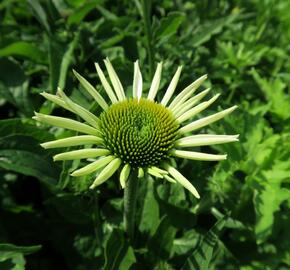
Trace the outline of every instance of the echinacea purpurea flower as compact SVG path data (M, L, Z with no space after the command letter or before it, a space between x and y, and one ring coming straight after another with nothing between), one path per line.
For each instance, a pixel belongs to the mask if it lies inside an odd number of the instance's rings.
M149 91L145 98L142 92L144 84L137 60L134 65L133 92L131 98L126 97L123 87L114 69L109 60L105 58L104 62L110 79L110 84L97 62L95 65L98 76L110 100L110 105L89 82L74 70L75 75L83 87L104 111L98 116L71 100L62 90L58 89L57 95L42 93L45 98L83 118L84 123L67 118L36 113L34 119L43 123L75 131L82 134L41 144L45 148L55 148L87 145L88 148L61 153L54 156L55 161L96 158L96 160L81 168L74 171L71 175L76 177L99 172L89 188L94 188L108 180L116 171L120 169L120 184L124 188L131 171L138 170L138 177L142 177L145 172L155 177L164 179L174 183L178 182L192 193L195 197L199 198L199 194L191 182L184 177L179 171L170 164L170 157L184 158L194 160L217 161L226 159L226 155L212 154L183 150L190 147L219 144L237 141L239 135L224 135L204 134L188 135L190 133L219 120L235 110L237 106L234 106L206 117L191 121L192 118L207 108L218 98L219 94L206 101L199 103L211 89L207 89L193 96L195 90L206 80L206 74L193 82L173 98L174 93L180 76L182 67L178 68L167 88L161 101L157 103L156 98L161 78L162 63L158 63Z

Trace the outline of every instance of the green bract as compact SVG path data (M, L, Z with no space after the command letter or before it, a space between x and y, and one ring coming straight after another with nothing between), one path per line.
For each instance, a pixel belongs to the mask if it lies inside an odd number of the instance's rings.
M195 160L214 161L226 159L226 155L219 155L182 150L183 148L232 142L239 140L237 135L221 135L207 134L187 135L187 134L219 120L235 110L236 106L230 108L206 117L193 120L197 115L211 105L220 95L216 95L207 101L199 103L208 93L209 88L195 95L194 93L207 77L205 74L184 89L176 96L172 98L180 76L182 67L178 67L160 102L156 101L156 97L161 79L162 63L158 63L147 97L143 96L143 81L137 60L134 65L133 92L133 98L127 99L121 82L109 60L104 60L110 83L98 64L95 64L98 75L111 103L108 103L88 81L75 71L75 75L84 88L93 98L103 110L99 117L71 100L62 90L58 89L57 95L42 93L45 98L79 116L83 122L61 117L47 115L36 113L34 119L44 123L72 130L84 134L48 142L41 144L45 148L72 147L82 145L87 147L83 149L64 152L54 156L54 160L96 159L87 165L73 172L71 176L81 176L96 173L96 177L90 188L94 188L109 179L120 168L120 184L124 189L127 180L132 170L138 170L138 177L143 177L145 172L155 177L164 179L174 183L178 182L191 192L195 196L199 199L199 194L190 181L183 176L179 171L170 164L170 156Z

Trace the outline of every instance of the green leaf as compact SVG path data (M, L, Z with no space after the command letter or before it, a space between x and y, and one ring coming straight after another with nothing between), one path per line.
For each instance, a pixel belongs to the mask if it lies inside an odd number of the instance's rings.
M157 40L163 40L175 34L178 30L180 26L185 19L185 14L181 12L170 12L166 17L162 19L159 26L156 30L155 35Z
M256 214L256 219L255 232L258 245L262 243L271 235L274 223L275 213L279 210L281 203L285 201L290 199L290 190L282 187L281 185L283 181L290 178L290 168L287 170L281 170L275 167L271 170L267 171L263 171L258 175L254 178L256 182L255 187L256 189L254 195L254 202Z
M50 27L48 20L47 15L45 11L41 5L39 1L35 0L28 0L28 2L32 8L34 12L35 16L37 19L42 25L47 32L50 33L51 30Z
M13 270L24 270L26 262L24 258L24 255L28 255L32 253L34 253L41 249L41 245L33 246L28 246L26 247L22 246L18 246L11 244L4 243L0 243L0 266L2 269L2 266L5 267L5 263L4 262L10 261L12 266L14 267L10 269Z
M208 21L199 27L196 33L195 32L193 38L191 41L191 46L196 47L197 47L208 41L212 36L221 32L224 27L231 24L237 16L232 14L232 15L211 21Z
M158 226L159 222L159 209L158 204L155 198L154 197L154 191L153 180L149 177L146 182L147 182L145 197L143 202L142 203L142 212L139 226L139 230L142 232L148 232L151 236L155 231Z
M151 239L150 240L148 246L148 248L153 257L158 257L165 260L169 259L172 249L175 236L177 230L172 226L168 217L164 216L161 220L157 229L155 233Z
M46 157L48 153L39 146L39 142L29 136L17 135L12 135L10 136L2 137L0 140L0 167L3 169L20 173L26 175L33 176L46 183L51 185L55 185L58 178L59 172L59 168L53 163L51 159Z
M215 251L217 251L218 247L219 240L218 235L226 224L226 217L222 219L221 219L215 223L215 224L200 240L198 244L195 248L193 252L187 259L185 263L181 269L184 270L192 270L211 269L213 263L213 266L215 262L211 260L215 257L214 256Z
M93 1L88 1L84 3L81 6L74 10L74 12L69 16L67 21L68 25L72 25L75 24L77 25L82 22L86 15L95 8L96 8L96 5L100 3L100 0L95 0Z
M129 270L132 265L136 262L136 260L133 249L124 238L123 233L122 231L115 229L114 229L106 243L105 248L105 263L102 269L103 270Z
M0 48L0 57L15 56L27 58L38 63L45 63L46 61L46 54L40 50L39 50L37 46L31 43L23 41L19 41L10 44L3 48Z

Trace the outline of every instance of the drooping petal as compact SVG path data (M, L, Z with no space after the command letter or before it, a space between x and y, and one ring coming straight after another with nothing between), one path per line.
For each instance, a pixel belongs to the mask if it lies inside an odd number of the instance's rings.
M36 115L32 118L43 123L49 124L50 125L59 127L72 130L91 135L98 135L99 131L96 129L90 126L71 119L61 117L53 116L37 113L34 114Z
M80 169L77 170L72 173L71 172L71 176L75 176L74 177L86 175L96 171L105 166L113 160L115 159L115 157L111 155L103 158L98 159L98 160L91 163L85 166Z
M175 74L170 83L162 100L161 103L165 107L171 98L176 88L178 81L179 80L182 68L182 66L179 66Z
M186 151L173 149L173 150L170 151L170 154L174 156L186 159L196 160L207 161L216 161L225 160L227 157L227 155L219 155L203 153L190 151Z
M90 189L92 189L101 184L107 180L117 171L120 166L122 162L120 158L116 158L110 162L101 172L94 181L92 185L91 184Z
M73 69L74 74L84 88L95 100L101 107L104 111L105 110L108 108L108 104L107 103L103 98L91 84L84 78L78 73L74 70Z
M216 135L206 134L203 134L199 135L195 135L181 138L176 141L175 144L176 147L190 147L208 145L220 144L238 141L238 136L240 135Z
M103 142L103 141L100 137L89 135L82 135L80 136L76 136L65 138L47 142L40 144L41 146L42 147L46 149L55 148L69 147L74 146L92 144L99 144Z
M193 94L196 89L206 80L207 76L208 75L203 75L203 76L196 80L188 86L179 94L174 99L169 106L170 109L173 110L177 107L178 107Z
M110 99L113 104L117 102L119 102L118 101L113 90L110 85L105 76L98 63L95 63L95 67L97 71L99 77L104 88Z
M153 78L147 99L154 101L155 98L158 91L159 86L161 79L162 66L162 62L159 62L157 66L156 71Z
M193 131L217 121L221 119L232 112L238 107L236 105L227 109L209 116L207 117L202 118L191 123L181 128L180 128L179 132L182 134L184 133Z
M112 84L117 95L119 101L122 101L126 99L126 98L123 87L120 81L118 76L115 71L111 63L107 57L104 61L105 65L107 70Z
M123 189L125 188L127 180L130 174L131 168L132 167L128 164L125 164L121 171L119 181L120 179L120 184Z
M179 117L177 119L178 122L181 123L189 119L195 115L206 109L208 107L213 103L217 100L216 99L221 95L219 94L217 94L209 100L202 103L194 107L183 114Z
M134 70L133 87L133 98L137 98L138 100L139 101L142 96L143 85L142 74L141 74L138 62L137 60L134 64Z
M149 174L158 178L163 178L163 175L157 171L149 167L147 170L147 171Z
M143 168L139 167L138 170L138 176L136 177L140 178L143 178L144 176L144 172Z
M190 109L204 97L205 97L210 90L210 88L209 88L194 96L182 104L182 106L177 107L173 110L172 111L175 117L177 118L182 115L182 114Z
M67 97L63 91L59 88L58 89L58 93L66 104L67 104L72 111L78 115L84 120L92 126L96 128L98 128L98 118L93 114L81 106L72 101L71 99Z
M106 156L110 154L110 151L107 149L102 149L92 148L90 149L83 149L71 151L66 152L55 155L53 158L54 161L67 160L84 159L89 158L93 158L101 156Z
M41 95L47 99L47 100L51 101L59 106L64 108L69 111L74 112L59 96L51 94L44 92L40 93L40 95Z
M200 197L200 196L194 186L178 171L173 167L167 164L166 163L165 168L173 178L185 188L191 192L195 197L199 199Z
M174 183L175 185L176 181L176 180L171 177L167 175L164 175L164 179L165 179L171 183Z

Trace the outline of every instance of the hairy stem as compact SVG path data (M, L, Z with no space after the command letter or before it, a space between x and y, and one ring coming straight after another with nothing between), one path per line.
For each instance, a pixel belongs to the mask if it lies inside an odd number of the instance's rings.
M139 179L137 177L137 171L133 170L130 175L127 181L124 191L124 222L125 230L127 234L131 241L133 241L134 237L135 223L135 217L136 207L138 188L138 183Z

